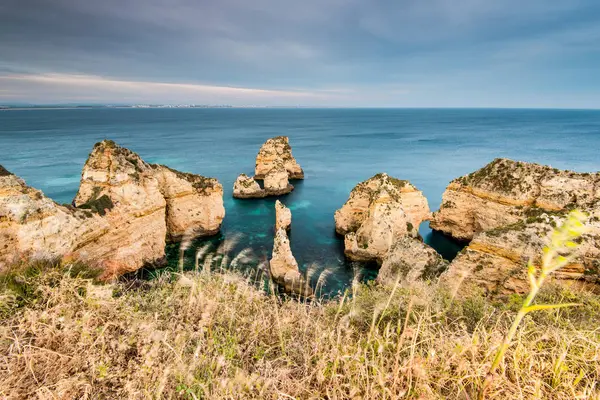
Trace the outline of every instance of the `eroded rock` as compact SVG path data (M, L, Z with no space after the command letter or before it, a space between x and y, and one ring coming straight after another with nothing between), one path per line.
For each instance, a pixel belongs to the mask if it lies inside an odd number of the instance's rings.
M277 232L280 229L289 230L291 226L292 218L291 210L278 200L277 200L275 204L276 216L276 221L275 228Z
M288 177L288 173L283 164L279 161L274 163L274 165L270 171L265 175L263 183L266 194L272 196L276 196L286 194L291 192L294 188L289 182Z
M152 165L154 174L159 183L159 189L166 201L166 211L167 229L170 240L176 240L185 237L198 237L214 235L219 232L225 213L223 201L223 188L217 179L178 171L162 165Z
M569 171L563 171L549 167L532 163L518 162L507 159L497 159L480 170L452 181L444 192L442 204L439 211L435 212L430 225L432 229L438 230L459 240L471 240L476 233L519 222L538 212L537 210L554 211L576 208L589 208L590 204L598 198L597 190L600 179L599 174L576 173Z
M278 162L281 162L288 173L289 179L304 179L304 172L293 156L291 147L289 144L289 138L286 136L278 136L267 140L262 146L259 151L256 159L255 174L255 179L264 179L269 172L275 167Z
M95 145L83 169L80 188L73 202L77 208L61 206L44 196L42 192L29 187L18 176L3 174L0 178L0 268L22 258L66 257L102 267L106 279L164 260L165 237L177 237L183 234L208 234L217 231L224 215L221 185L215 180L172 170L165 167L147 164L136 154L109 141L104 141Z
M348 200L335 214L336 231L340 234L345 235L345 253L350 259L363 261L374 260L382 262L390 247L397 241L406 236L418 238L418 227L423 220L429 219L430 212L427 200L420 191L407 181L390 177L386 174L379 174L357 185L351 192Z
M567 212L543 213L539 216L477 234L467 247L453 260L448 269L441 277L441 282L457 295L479 294L504 295L515 293L526 293L530 290L527 275L527 263L531 259L536 267L540 265L544 247L549 244L551 231L567 217ZM573 261L553 274L552 278L555 282L578 289L600 290L600 241L600 221L597 210L587 222L590 230L583 235L576 251L578 255Z
M448 263L432 248L421 241L410 237L404 237L395 242L391 247L384 260L380 268L377 278L377 282L386 285L393 285L397 282L404 284L409 284L418 280L427 280L439 276L447 266Z
M442 282L460 295L481 291L492 294L526 293L529 289L526 273L526 265L529 259L539 264L543 248L549 242L549 234L572 209L578 209L591 215L589 222L590 231L581 238L579 258L555 274L556 281L576 287L593 288L599 282L600 256L600 230L598 214L600 209L600 174L578 173L554 169L548 166L502 159L497 159L480 170L451 182L443 196L442 206L434 215L430 226L458 239L471 241L466 249L456 257L442 276Z
M283 287L286 292L308 296L313 294L312 290L300 272L298 267L298 263L292 253L289 240L285 229L281 228L276 231L272 256L269 264L271 276L274 281Z
M243 173L239 175L234 184L233 195L236 198L244 199L249 198L262 198L266 196L266 191L262 189L257 181Z

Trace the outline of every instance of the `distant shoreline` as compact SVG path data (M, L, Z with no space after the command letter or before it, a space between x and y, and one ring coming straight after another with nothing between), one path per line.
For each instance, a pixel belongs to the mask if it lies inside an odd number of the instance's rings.
M282 109L343 110L502 110L513 111L517 110L524 111L600 111L600 108L522 108L500 107L365 107L333 106L329 107L319 106L256 106L210 105L189 105L120 105L116 106L106 105L77 106L61 105L55 106L51 105L31 106L0 106L0 111L50 110L75 110L120 109Z

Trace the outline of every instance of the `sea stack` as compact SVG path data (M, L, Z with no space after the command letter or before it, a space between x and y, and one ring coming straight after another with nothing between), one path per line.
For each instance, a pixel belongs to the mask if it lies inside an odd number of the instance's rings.
M255 174L253 179L244 174L239 175L234 185L233 196L240 199L255 198L261 198L267 196L277 196L289 193L295 188L289 182L290 179L304 179L304 173L302 169L294 158L292 152L288 137L284 136L279 136L267 140L260 149L256 159ZM256 180L262 180L264 188L261 188Z
M525 293L529 289L525 265L531 259L535 265L539 265L543 247L549 243L549 234L566 216L570 210L577 209L588 214L588 232L582 236L578 251L578 257L555 274L556 281L563 284L598 290L600 281L600 174L565 171L541 165L498 158L480 170L452 181L445 191L441 208L433 216L430 226L458 240L470 241L469 245L449 266L448 270L442 276L442 281L459 295L482 291L489 294Z
M291 210L278 200L277 200L275 204L276 216L276 221L275 228L277 232L280 229L289 230L291 226L292 218Z
M270 171L266 175L263 182L266 193L271 196L277 196L289 193L295 188L289 183L288 177L289 179L288 173L283 164L279 159L274 164Z
M312 289L299 271L298 263L292 253L288 236L286 230L291 226L291 211L277 200L276 207L276 229L272 257L269 263L270 273L273 281L280 285L287 293L296 294L304 296L311 296L313 293Z
M382 173L356 185L351 192L348 200L335 214L335 224L337 233L345 236L345 253L350 259L360 261L377 261L382 262L391 247L395 242L404 237L419 238L418 229L421 222L430 218L430 212L427 200L420 191L407 181L397 179Z
M59 205L44 196L42 192L29 187L19 178L13 175L0 174L0 214L5 221L0 229L0 269L17 259L61 257L80 260L103 269L103 277L107 279L135 270L145 265L161 263L164 259L166 238L175 239L185 235L211 235L219 230L224 214L222 187L215 179L182 173L163 166L148 164L135 153L110 141L104 141L96 144L83 169L80 188L73 202L76 207Z
M280 162L288 173L289 179L304 179L304 172L293 156L288 136L278 136L267 140L260 149L256 158L255 175L255 179L263 180L269 172Z
M251 177L247 176L247 175L243 173L239 175L234 184L233 197L242 199L253 198L262 198L267 195L266 191L260 187L259 183Z

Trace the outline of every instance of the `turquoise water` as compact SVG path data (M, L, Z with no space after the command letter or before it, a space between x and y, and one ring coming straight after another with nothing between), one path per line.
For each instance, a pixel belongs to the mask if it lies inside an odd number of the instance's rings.
M331 269L327 284L330 290L343 287L357 270L367 278L376 275L376 270L344 261L342 239L334 234L333 212L344 203L355 184L379 172L409 180L426 194L432 211L439 207L443 191L450 180L479 168L496 157L507 157L581 171L598 171L600 167L600 111L556 110L415 109L59 109L53 110L18 110L0 111L0 163L61 204L70 202L76 193L82 167L95 142L108 138L139 153L146 161L165 164L180 170L218 178L224 186L226 215L221 235L214 242L240 234L237 250L250 246L257 260L269 259L272 246L274 216L273 199L237 200L231 197L233 182L239 173L252 173L256 154L260 146L267 138L278 135L289 135L294 155L305 171L306 181L293 182L297 190L281 198L293 211L292 250L303 268L316 262L320 270ZM458 247L423 224L420 230L426 241L451 258Z

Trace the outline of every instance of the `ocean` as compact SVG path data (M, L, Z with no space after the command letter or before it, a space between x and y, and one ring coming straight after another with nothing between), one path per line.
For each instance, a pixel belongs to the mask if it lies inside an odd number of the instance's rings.
M221 234L208 240L216 248L221 240L236 238L233 253L249 247L257 261L269 260L272 247L275 199L240 200L232 198L233 182L240 173L252 174L256 155L262 143L271 136L289 135L294 155L305 171L305 181L293 181L295 191L279 198L292 210L291 248L303 270L309 268L317 275L327 270L324 290L332 293L343 289L356 276L363 280L370 280L378 274L376 266L348 262L343 255L343 239L335 235L333 214L346 200L353 186L379 172L410 181L425 194L433 211L439 207L444 189L452 179L480 168L497 157L547 164L557 168L588 172L600 171L600 111L583 110L437 109L170 109L96 108L92 109L58 109L0 110L0 164L59 203L70 203L77 191L82 167L95 142L108 138L136 152L147 162L164 164L179 170L218 178L223 185L226 214ZM425 222L419 229L425 240L448 258L452 258L461 247L434 231ZM186 252L188 265L193 265L194 250L208 241L199 239ZM167 248L171 268L177 261L177 245L171 245Z

